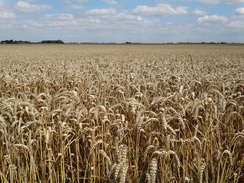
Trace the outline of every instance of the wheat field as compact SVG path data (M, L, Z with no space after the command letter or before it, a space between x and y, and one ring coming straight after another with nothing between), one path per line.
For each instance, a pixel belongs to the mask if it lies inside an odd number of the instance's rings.
M98 183L106 182L135 183L139 182L160 183L236 183L244 181L244 45L88 45L45 45L38 44L34 45L0 45L0 183L82 183L91 182Z

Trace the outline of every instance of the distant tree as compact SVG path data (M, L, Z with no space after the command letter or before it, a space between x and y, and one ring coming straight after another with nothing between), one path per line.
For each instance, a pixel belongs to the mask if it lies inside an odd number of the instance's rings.
M63 44L65 43L61 40L56 40L55 43L62 44Z
M2 43L9 44L13 44L15 42L12 40L5 40L3 41L2 42Z
M59 44L63 44L65 43L61 40L44 40L40 42L43 43L50 43Z
M4 40L0 42L2 44L28 44L32 42L29 41L24 41L20 40L18 41L14 40L10 39L12 40Z

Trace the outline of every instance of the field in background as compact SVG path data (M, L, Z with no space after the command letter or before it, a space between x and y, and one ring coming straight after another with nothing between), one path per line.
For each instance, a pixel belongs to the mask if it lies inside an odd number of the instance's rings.
M193 182L234 183L241 182L244 177L244 45L68 45L0 45L0 182L21 183L28 182L60 182L64 183L73 182L147 182L151 183L160 182Z

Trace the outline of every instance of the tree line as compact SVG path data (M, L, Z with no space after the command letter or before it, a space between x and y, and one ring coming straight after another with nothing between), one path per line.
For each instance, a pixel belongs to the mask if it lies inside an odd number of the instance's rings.
M64 44L64 42L63 41L59 39L60 40L43 40L40 42L35 42L19 40L15 40L9 39L11 40L4 40L0 42L0 44L36 44L40 43L47 44ZM147 43L150 44L240 44L242 43L237 43L219 42L176 42L178 43L172 42L169 42L165 43ZM104 42L102 43L96 42L98 43L88 42L80 42L82 43L76 42L69 42L72 44L118 44L116 43L108 43ZM146 43L132 42L125 42L121 44L144 44Z
M20 40L16 41L18 40L14 40L10 39L12 40L4 40L0 42L2 44L27 44L34 43L38 43L51 44L49 43L54 44L63 44L65 43L61 40L44 40L40 42L38 42L24 41Z

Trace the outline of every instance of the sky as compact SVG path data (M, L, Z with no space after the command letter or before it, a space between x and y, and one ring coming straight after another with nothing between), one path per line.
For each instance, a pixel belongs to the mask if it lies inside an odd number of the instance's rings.
M152 43L185 42L227 42L244 43L244 0L20 0L0 0L0 40L26 40L36 42L44 40L55 40L60 39L66 42L113 42L118 43L129 42Z

